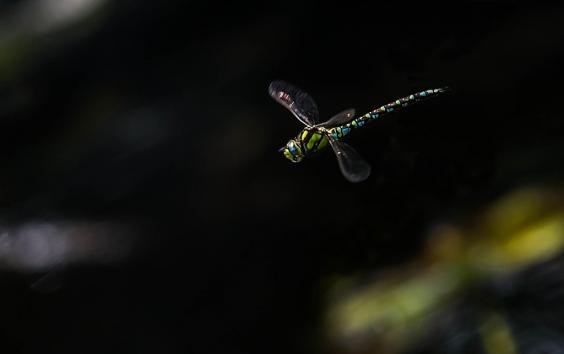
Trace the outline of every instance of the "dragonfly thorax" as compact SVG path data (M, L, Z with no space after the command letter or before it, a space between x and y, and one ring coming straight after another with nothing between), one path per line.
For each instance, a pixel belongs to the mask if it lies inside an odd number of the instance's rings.
M321 127L308 127L301 131L297 138L300 142L303 150L305 154L313 153L323 149L328 145L329 141L327 137L328 132L325 128Z
M289 140L285 147L281 150L287 158L293 162L299 162L307 155L318 151L324 148L328 145L327 130L321 127L308 127L303 130L293 139Z

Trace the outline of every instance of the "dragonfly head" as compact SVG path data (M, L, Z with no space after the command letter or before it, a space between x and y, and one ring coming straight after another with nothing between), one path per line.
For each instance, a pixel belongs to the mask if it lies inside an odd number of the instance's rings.
M296 163L300 161L301 161L304 156L302 149L298 141L294 139L292 139L288 141L288 143L284 147L279 150L279 151L283 153L285 157L291 161Z

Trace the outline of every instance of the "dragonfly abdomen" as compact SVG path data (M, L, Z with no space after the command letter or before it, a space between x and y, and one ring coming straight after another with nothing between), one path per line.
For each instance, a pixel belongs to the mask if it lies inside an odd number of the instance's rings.
M328 131L332 138L338 140L350 133L354 129L364 126L364 124L377 119L389 113L396 111L413 103L421 101L449 90L445 86L444 88L432 89L419 92L409 95L379 107L374 110L369 112L364 115L352 120L346 124L329 129Z
M387 114L395 111L412 104L429 98L445 92L449 89L445 87L446 88L431 89L419 92L399 99L382 106L360 117L359 117L347 124L352 126L356 128L363 125L367 122L377 119Z
M350 132L353 127L350 123L345 124L345 125L328 129L329 134L331 135L333 139L337 140L345 136L350 133Z
M431 89L419 92L399 99L382 106L359 117L343 125L329 129L328 131L332 138L339 139L349 134L351 130L364 126L368 122L375 120L385 115L417 102L424 100L445 92L449 89L445 87L446 88Z

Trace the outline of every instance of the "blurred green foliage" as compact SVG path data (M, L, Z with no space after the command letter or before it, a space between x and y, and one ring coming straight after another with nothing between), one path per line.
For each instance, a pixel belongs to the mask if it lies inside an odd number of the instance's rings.
M410 264L380 272L372 281L363 276L351 279L341 279L334 288L327 311L327 331L329 339L344 353L401 353L432 333L436 323L453 309L458 297L463 297L466 292L498 277L517 273L532 265L545 262L561 255L564 245L564 193L560 189L545 187L532 187L516 190L484 210L468 215L467 219L456 224L439 224L428 234L426 250ZM516 353L511 332L503 316L489 308L482 317L481 331L484 345L488 353Z

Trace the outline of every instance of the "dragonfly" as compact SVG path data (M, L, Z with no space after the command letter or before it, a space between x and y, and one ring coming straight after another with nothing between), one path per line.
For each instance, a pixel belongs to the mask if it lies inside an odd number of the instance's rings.
M319 123L319 113L316 103L309 94L284 81L273 81L269 87L269 93L272 98L290 111L305 127L296 137L289 140L286 145L279 150L289 160L295 163L302 161L305 157L311 156L330 145L336 156L340 170L345 178L349 181L355 183L364 181L369 177L371 170L370 164L355 150L342 139L353 130L362 127L366 124L409 105L449 91L449 87L436 88L418 92L393 101L356 118L354 109L346 109L335 115L325 122Z

